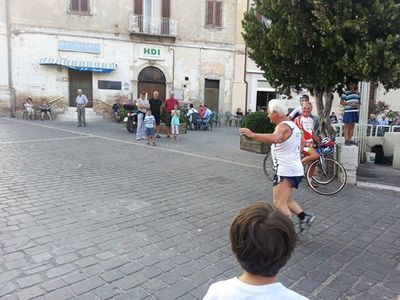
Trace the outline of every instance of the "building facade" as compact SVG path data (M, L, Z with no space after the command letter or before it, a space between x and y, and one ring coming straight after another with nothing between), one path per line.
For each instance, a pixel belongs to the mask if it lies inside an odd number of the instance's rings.
M169 91L174 90L176 98L182 101L207 104L215 111L232 110L232 107L242 106L245 100L244 70L237 70L235 65L244 63L244 43L237 45L240 34L238 23L243 12L238 5L242 1L232 0L217 1L213 0L122 0L114 1L100 0L20 1L0 0L0 109L3 115L13 114L13 104L17 112L26 98L31 97L37 104L44 97L62 109L73 106L77 89L81 88L89 99L89 106L111 105L117 99L136 99L143 90L151 98L153 90L158 90L163 98L168 97ZM12 91L16 94L13 100Z

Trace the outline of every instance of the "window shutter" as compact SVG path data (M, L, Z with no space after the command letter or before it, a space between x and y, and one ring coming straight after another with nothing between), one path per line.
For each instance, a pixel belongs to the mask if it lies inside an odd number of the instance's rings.
M213 10L214 6L213 5L213 1L209 1L211 0L207 1L207 5L206 18L206 25L213 25Z
M70 10L77 11L79 11L79 0L70 0Z
M162 0L162 17L165 18L170 18L170 0Z
M88 12L89 10L88 4L88 0L81 0L81 6L80 11L84 12Z
M143 15L143 0L135 0L134 3L134 14L137 15Z
M214 25L217 26L221 27L222 23L222 2L218 1L219 2L215 2L215 14Z

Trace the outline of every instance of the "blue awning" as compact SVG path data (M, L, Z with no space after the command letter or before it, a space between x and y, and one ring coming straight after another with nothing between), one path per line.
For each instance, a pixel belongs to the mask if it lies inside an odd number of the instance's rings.
M71 60L67 59L51 58L41 58L40 63L42 65L57 65L80 71L88 71L104 73L108 73L113 71L117 68L117 64L113 63L103 63L87 61Z

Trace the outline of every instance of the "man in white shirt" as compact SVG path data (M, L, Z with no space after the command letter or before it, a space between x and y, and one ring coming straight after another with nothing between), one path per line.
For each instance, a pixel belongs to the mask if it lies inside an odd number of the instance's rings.
M240 134L245 136L251 139L269 144L272 144L271 149L271 154L277 168L276 175L274 176L273 189L273 199L274 205L290 218L291 214L295 214L299 219L300 232L308 229L315 220L314 216L306 213L292 197L292 192L293 188L297 189L304 175L304 171L300 155L300 149L302 142L302 135L300 129L291 121L287 121L287 107L285 103L280 100L273 99L269 101L268 108L268 116L271 122L276 125L275 130L272 134L256 133L247 128L240 128Z
M88 103L88 101L87 97L83 94L82 89L78 89L77 92L76 102L77 108L78 123L78 127L81 127L83 123L83 127L86 127L85 112L85 108Z
M188 117L189 122L192 122L193 121L192 118L193 113L198 113L198 111L194 108L193 104L189 104L189 109L186 115L187 119Z

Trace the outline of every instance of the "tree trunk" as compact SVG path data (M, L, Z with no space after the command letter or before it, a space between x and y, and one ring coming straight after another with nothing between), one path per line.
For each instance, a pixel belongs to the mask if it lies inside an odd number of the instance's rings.
M313 89L312 93L315 99L317 112L318 115L321 120L323 119L324 106L323 99L323 94L324 94L322 90Z
M315 98L317 109L318 116L320 120L319 128L317 130L319 135L331 138L333 140L335 139L336 133L330 124L330 120L329 118L332 106L334 96L330 88L325 88L325 91L317 89L313 89L313 94Z

